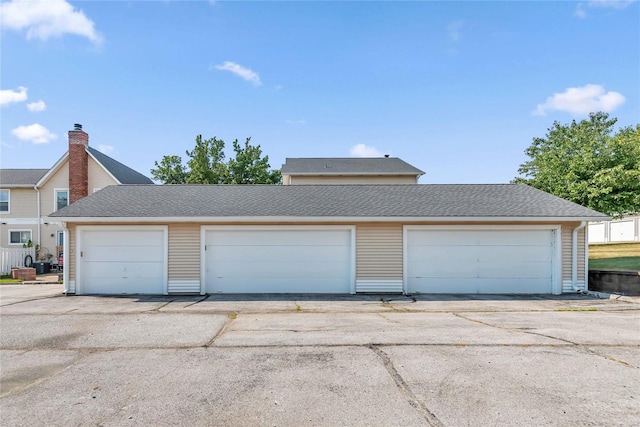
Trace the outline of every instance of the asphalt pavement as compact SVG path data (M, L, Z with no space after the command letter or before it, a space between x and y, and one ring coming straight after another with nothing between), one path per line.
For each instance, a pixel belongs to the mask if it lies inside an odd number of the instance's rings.
M567 426L584 425L635 426L640 418L640 305L628 300L601 299L583 295L541 296L493 296L421 295L415 298L401 296L245 295L165 297L62 296L62 285L1 285L0 294L0 425L90 425L113 426L152 425L301 426L435 426L532 425Z

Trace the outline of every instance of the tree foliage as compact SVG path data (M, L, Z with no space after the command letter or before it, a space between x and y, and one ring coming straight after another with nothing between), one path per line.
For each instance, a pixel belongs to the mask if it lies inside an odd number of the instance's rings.
M588 119L566 125L555 122L544 138L534 138L532 144L524 152L531 159L523 163L518 170L519 176L513 182L526 184L614 217L618 217L640 211L640 125L623 128L614 133L614 126L617 120L602 112L590 114Z
M279 170L271 170L268 156L263 156L260 145L252 146L249 137L242 146L237 140L233 141L233 148L235 156L225 162L225 141L216 138L204 139L199 134L195 141L195 146L191 151L187 150L186 154L188 158L185 166L181 157L176 155L165 155L160 162L154 161L155 168L150 171L154 179L165 184L277 184L281 183L281 174Z

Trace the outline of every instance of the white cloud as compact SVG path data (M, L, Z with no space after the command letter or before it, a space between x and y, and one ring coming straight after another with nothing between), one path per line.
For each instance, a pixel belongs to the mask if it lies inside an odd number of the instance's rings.
M10 89L0 90L0 105L4 105L9 104L15 102L22 102L26 101L28 97L27 92L28 89L26 87L20 86L16 92Z
M546 115L547 111L552 110L568 112L574 115L580 115L598 111L610 112L614 110L625 102L625 98L621 93L610 91L606 93L603 86L592 84L588 84L582 87L567 88L564 93L556 93L550 97L542 104L538 104L536 109L533 112L534 115Z
M228 71L238 76L247 81L251 82L253 85L258 86L263 85L258 74L252 70L230 61L226 61L221 65L216 65L214 68L219 70Z
M462 36L461 32L464 25L464 21L462 20L451 21L447 26L447 33L448 37L451 41L455 43L459 42Z
M50 142L52 140L57 138L57 135L52 133L42 125L36 123L28 126L20 126L12 130L12 134L21 140L27 141L31 142L35 144L42 144Z
M46 40L52 37L59 37L65 34L73 34L85 37L97 44L101 43L102 39L95 29L93 21L86 17L82 10L77 10L65 0L12 0L12 1L0 3L0 14L2 18L1 24L3 28L19 31L26 30L27 39L37 39Z
M590 8L606 8L611 9L622 10L626 8L639 0L590 0L586 4ZM578 17L582 19L586 17L587 13L584 7L585 3L578 3L576 7L575 14Z
M98 147L98 151L99 151L104 154L109 154L113 152L114 151L114 147L110 145L106 145L100 144Z
M40 112L45 110L46 109L46 105L44 101L40 100L35 102L29 103L27 105L27 109L28 107L29 111L36 112Z
M589 7L604 8L611 8L620 10L626 8L639 0L592 0L588 2Z
M350 149L350 155L353 157L382 157L382 153L374 147L371 147L364 144L357 144Z

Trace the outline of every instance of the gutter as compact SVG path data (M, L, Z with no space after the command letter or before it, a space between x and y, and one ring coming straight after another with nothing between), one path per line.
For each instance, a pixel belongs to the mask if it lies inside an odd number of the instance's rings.
M68 296L69 288L69 268L68 261L70 257L68 251L70 246L69 241L70 234L66 222L62 222L63 232L64 232L63 239L63 285L64 283L63 294Z
M259 216L192 216L188 217L180 216L138 217L84 216L78 216L48 215L52 220L79 224L80 223L104 224L113 223L157 223L164 224L173 222L196 223L315 223L319 222L334 223L390 222L429 224L430 223L458 223L462 222L475 223L511 223L515 224L526 223L537 223L541 224L583 221L586 225L586 221L600 220L599 217L473 217L458 217L450 216L446 217L384 216Z
M36 191L37 195L36 200L37 198L37 245L41 247L41 215L40 196L40 192L37 186L33 186L34 190Z
M572 287L574 291L579 292L582 290L577 287L577 279L578 247L578 232L582 229L587 225L587 221L582 221L580 225L573 229L572 234ZM585 241L585 247L587 244L586 239ZM586 277L585 279L585 285L586 283Z

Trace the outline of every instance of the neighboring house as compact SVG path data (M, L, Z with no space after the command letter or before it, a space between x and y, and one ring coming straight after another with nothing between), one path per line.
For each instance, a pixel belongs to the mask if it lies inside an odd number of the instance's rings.
M93 148L88 145L88 134L83 131L81 125L76 125L74 130L69 131L69 150L49 169L0 169L0 248L19 248L31 241L34 246L39 245L40 249L39 255L43 259L56 259L64 244L64 237L62 224L46 216L104 187L116 184L154 184L150 179Z
M66 223L65 254L69 254L64 283L66 292L80 294L102 293L199 294L234 293L457 293L478 294L493 293L556 294L586 290L586 221L608 220L607 216L525 185L358 185L220 185L110 186L50 215L48 219Z
M640 215L632 215L620 219L608 221L591 222L588 227L588 239L589 243L612 243L635 242L640 241Z
M283 185L297 185L304 184L308 185L323 184L417 184L420 176L424 175L424 172L398 158L386 157L376 158L287 158L281 169Z

